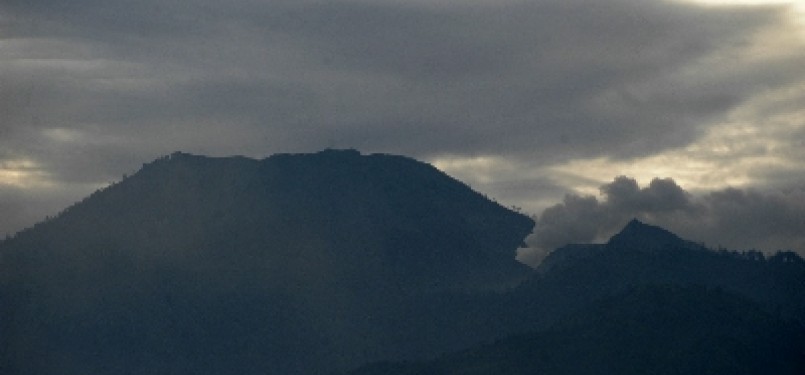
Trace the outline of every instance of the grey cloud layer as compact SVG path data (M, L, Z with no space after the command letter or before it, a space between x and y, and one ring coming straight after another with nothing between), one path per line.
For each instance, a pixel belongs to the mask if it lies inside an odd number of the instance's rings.
M419 7L403 3L317 2L182 2L10 2L6 7L21 20L11 26L66 43L67 50L85 50L76 61L99 60L111 66L91 68L82 77L53 66L45 83L38 72L28 79L43 103L35 110L56 113L41 116L65 118L68 126L80 127L89 122L111 127L150 126L214 116L225 118L232 127L256 126L269 138L291 131L306 119L313 130L335 126L345 135L338 145L358 144L410 154L504 152L527 156L592 156L604 154L639 155L693 141L707 116L723 112L753 92L751 78L715 77L716 84L680 77L679 70L714 52L745 42L755 30L778 21L774 11L707 10L658 2L593 2L577 0L474 7ZM333 142L331 133L324 131L288 139L288 143L320 148ZM803 71L769 66L783 80ZM178 137L191 130L189 125L174 134ZM140 90L126 86L140 82Z
M701 242L711 247L723 247L734 250L747 250L754 249L769 252L781 250L793 250L805 255L805 189L799 188L765 192L748 189L729 188L697 196L686 191L671 179L653 179L648 186L640 188L634 179L622 176L601 187L602 201L593 196L567 195L563 202L546 209L538 218L534 233L526 240L530 248L522 251L519 257L525 262L536 264L552 250L570 243L588 243L606 240L632 218L637 218L668 228L684 238Z
M790 32L781 9L703 8L665 1L588 0L487 2L483 1L194 1L4 0L0 8L0 147L2 160L27 159L36 161L57 183L96 183L112 180L151 159L178 150L210 154L264 155L276 152L309 151L330 147L355 147L362 150L399 153L425 159L441 155L493 155L545 165L569 159L599 156L625 158L647 155L695 141L713 120L760 91L805 81L805 53L789 52L757 63L740 57L758 31L777 27L781 36Z

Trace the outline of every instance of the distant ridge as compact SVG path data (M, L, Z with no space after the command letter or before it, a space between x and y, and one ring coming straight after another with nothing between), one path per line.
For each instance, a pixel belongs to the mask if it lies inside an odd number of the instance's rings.
M780 252L768 257L758 252L739 253L722 250L717 251L679 237L668 230L633 219L626 224L623 229L603 244L570 244L559 248L550 253L537 269L539 276L531 279L522 286L522 290L536 289L553 293L558 290L575 295L571 299L559 294L554 301L554 311L560 311L561 301L569 302L565 308L569 311L582 305L581 301L590 301L640 285L695 285L721 288L736 293L759 303L770 311L805 323L805 261L793 252Z
M706 251L706 248L693 242L682 239L675 234L661 227L644 223L633 217L619 232L614 235L604 244L570 244L560 247L549 254L538 267L539 273L545 273L558 266L571 263L597 254L606 251L622 252L627 251L650 252L664 252L682 249L687 250L697 250Z

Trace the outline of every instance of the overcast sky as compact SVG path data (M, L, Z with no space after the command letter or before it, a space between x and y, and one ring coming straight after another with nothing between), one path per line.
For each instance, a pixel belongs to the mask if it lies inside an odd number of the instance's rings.
M330 147L408 155L433 164L506 205L516 205L540 220L532 245L541 249L566 241L599 241L633 215L709 244L768 250L783 247L805 252L805 8L799 1L519 0L228 0L139 0L1 0L0 5L0 233L14 233L140 167L143 163L177 150L217 156L244 155L261 158L277 152L311 152ZM620 196L610 190L627 186Z

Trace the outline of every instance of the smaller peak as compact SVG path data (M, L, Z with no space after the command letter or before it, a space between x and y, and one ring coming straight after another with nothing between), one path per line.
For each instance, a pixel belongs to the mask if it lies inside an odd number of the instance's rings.
M658 226L646 224L633 217L619 233L610 238L607 244L609 246L615 246L638 247L648 249L654 249L666 247L672 247L685 243L678 236L667 230Z
M636 218L632 218L626 225L622 231L631 230L651 230L648 228L656 228L661 229L661 228L647 224L646 224L642 222Z

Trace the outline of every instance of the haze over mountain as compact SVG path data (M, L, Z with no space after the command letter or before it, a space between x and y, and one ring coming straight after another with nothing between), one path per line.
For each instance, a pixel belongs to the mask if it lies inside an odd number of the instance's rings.
M498 339L537 336L527 343L581 345L558 337L577 334L582 327L608 337L617 324L597 324L594 319L630 310L639 315L658 306L629 291L646 287L671 290L669 300L679 299L685 314L695 314L699 299L714 299L701 307L708 314L726 305L732 313L762 324L755 341L740 342L748 351L780 332L795 330L781 342L797 344L805 317L805 263L796 253L782 252L768 258L759 253L717 252L635 219L603 245L570 244L553 251L536 271L514 261L515 250L535 225L530 218L502 207L430 166L402 156L364 155L352 150L328 150L313 154L279 154L259 161L242 157L214 158L175 153L147 164L137 173L82 200L58 215L0 243L0 365L0 373L12 375L81 373L104 374L313 374L346 371L374 361L421 361ZM715 349L720 361L735 358L736 351ZM602 300L631 301L623 310L615 301L599 309ZM729 322L732 316L707 315L711 319ZM723 345L718 335L702 340ZM674 325L660 327L658 332L675 331ZM635 348L636 342L622 342L624 348ZM541 350L532 345L517 353ZM679 332L697 331L695 324ZM564 325L570 315L576 323Z

